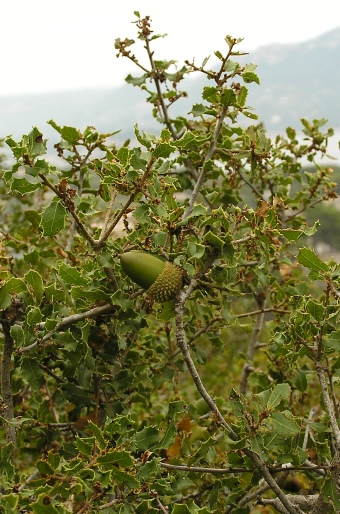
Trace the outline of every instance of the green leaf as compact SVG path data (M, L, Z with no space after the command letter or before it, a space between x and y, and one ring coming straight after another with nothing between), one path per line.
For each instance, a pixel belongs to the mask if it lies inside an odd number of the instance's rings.
M40 183L35 183L29 182L25 177L23 178L14 178L12 183L11 186L11 192L17 192L22 195L25 195L26 193L30 193L34 191L40 187Z
M32 289L38 305L39 304L40 304L44 292L43 281L41 276L38 272L34 270L31 270L25 274L24 278L26 282Z
M78 451L87 457L91 457L95 447L95 438L93 437L82 438L78 436L77 436L75 441Z
M38 307L34 307L28 311L26 319L27 323L29 326L33 326L41 322L42 320L42 314L39 308Z
M45 382L43 374L38 362L35 358L31 358L30 356L24 356L22 363L22 370L23 376L28 383L30 384L33 389L38 390L43 386Z
M154 151L154 154L155 158L168 158L176 149L177 148L173 145L168 143L162 143L158 144Z
M222 249L225 243L222 239L212 232L210 231L208 231L203 238L204 242L208 242L209 243L213 246L217 248Z
M271 415L270 422L273 431L279 435L285 437L292 437L298 434L300 429L296 422L292 418L292 414L288 411L281 412L275 412Z
M11 277L0 289L0 309L5 309L11 305L11 294L16 295L27 291L27 287L22 279L14 277Z
M219 93L217 87L207 86L203 89L202 97L203 99L213 103L217 101L218 93Z
M150 222L150 209L148 205L140 205L134 210L133 215L137 222L143 225Z
M326 478L321 490L322 491L322 495L327 504L331 503L331 504L338 513L340 509L340 501L339 490L334 481L332 477L327 477L329 478Z
M111 471L111 477L114 481L118 482L119 485L124 484L126 484L129 488L133 489L137 489L141 486L140 485L139 481L132 475L123 471L113 468Z
M48 236L52 236L58 233L64 228L66 215L67 213L65 208L60 201L56 200L51 203L42 213L41 218L41 225L43 229L44 235Z
M134 437L133 440L138 450L146 450L152 448L157 443L159 439L159 435L158 431L156 427L144 427L141 431L137 432Z
M309 300L306 305L307 312L317 321L321 321L323 318L325 310L325 308L322 304Z
M129 452L125 451L115 450L111 450L106 453L102 455L98 456L97 461L100 464L109 465L113 464L118 465L124 468L130 467L134 465L134 460Z
M64 140L70 143L75 143L79 140L80 136L80 131L77 129L73 127L68 126L64 126L61 130L61 135Z
M198 243L190 242L189 243L187 249L187 254L189 258L189 259L193 259L197 258L198 259L202 258L205 252L205 246Z
M289 385L285 383L283 383L275 386L268 400L267 404L267 408L269 409L273 409L278 406L281 402L282 400L286 399L290 396L291 392L291 389Z
M325 346L325 347L330 349L336 352L340 352L340 330L338 330L331 332L331 334L324 335L323 342Z
M194 104L191 111L189 112L192 113L194 117L199 116L201 116L207 112L208 110L207 106L206 106L202 104Z
M125 80L128 84L132 84L134 86L140 86L144 84L145 84L146 80L149 76L149 73L146 73L138 77L133 77L130 73L125 79Z
M36 514L60 514L60 510L53 506L50 496L44 493L43 493L41 494L40 494L38 499L35 503L30 503L30 507L33 511Z
M225 106L233 105L235 103L236 97L236 96L233 90L229 89L225 89L227 90L224 90L221 96L221 104Z
M59 268L58 272L61 279L65 281L67 284L71 284L81 286L79 285L86 286L87 284L87 280L83 278L81 273L77 268L70 266L66 263L62 263Z
M201 204L196 204L193 208L190 214L186 218L186 219L178 223L178 226L186 225L188 222L188 220L192 219L192 218L205 215L207 212L207 208Z
M328 272L329 268L327 264L320 260L317 256L314 251L308 248L301 248L297 256L299 262L306 267L311 270L319 272Z
M184 504L176 504L176 502L173 506L172 510L172 514L194 514L192 510L186 505ZM197 512L196 508L195 511Z
M79 406L87 406L91 405L92 402L91 397L88 390L85 389L74 384L69 382L69 383L63 385L62 387L67 393L69 401L73 403L74 405Z
M249 83L254 82L258 84L260 84L260 82L259 78L255 73L247 71L247 72L242 73L242 77L245 83Z

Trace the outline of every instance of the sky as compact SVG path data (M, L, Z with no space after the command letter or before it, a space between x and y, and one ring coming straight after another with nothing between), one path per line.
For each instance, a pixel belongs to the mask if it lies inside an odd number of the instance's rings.
M0 10L0 95L26 94L95 87L113 87L123 84L125 76L135 69L126 59L117 59L114 44L116 38L136 38L135 16L133 11L139 11L141 16L150 16L155 34L169 34L166 38L155 40L154 50L159 59L175 59L181 67L185 59L193 60L199 65L208 54L213 57L216 50L222 51L226 48L225 35L245 39L238 49L250 52L264 45L295 43L312 39L340 25L340 1L324 0L318 4L309 0L286 0L282 2L270 0L216 0L212 1L184 0L29 0L1 1ZM141 43L135 53L142 60L144 56Z

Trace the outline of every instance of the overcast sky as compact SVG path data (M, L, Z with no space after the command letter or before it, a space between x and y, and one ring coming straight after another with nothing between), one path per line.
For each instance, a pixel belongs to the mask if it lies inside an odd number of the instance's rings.
M103 86L114 86L122 84L127 73L134 70L127 61L115 58L114 39L119 38L134 38L136 34L133 11L138 10L142 16L149 15L153 21L154 32L161 34L167 33L168 37L154 42L157 58L170 58L178 60L180 65L185 60L195 58L200 65L202 59L216 51L225 49L224 37L228 35L245 38L240 49L251 51L261 46L278 43L295 43L314 38L340 25L340 1L324 0L317 4L308 0L286 0L282 2L271 0L213 0L209 1L185 0L28 0L1 1L0 8L0 95L42 92Z

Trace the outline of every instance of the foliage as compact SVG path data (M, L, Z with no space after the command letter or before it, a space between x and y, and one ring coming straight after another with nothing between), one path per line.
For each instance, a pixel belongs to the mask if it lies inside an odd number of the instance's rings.
M1 200L2 206L0 320L2 328L1 395L1 512L67 513L71 512L168 513L333 512L339 509L340 431L338 423L339 341L339 269L336 261L324 262L307 246L299 247L299 239L314 234L317 227L306 224L305 212L316 203L336 196L330 168L316 163L326 151L331 129L324 129L327 120L302 121L305 139L300 143L292 127L272 142L259 122L244 129L237 120L244 116L256 123L256 115L247 104L247 83L260 83L254 66L237 64L239 40L226 36L226 52L215 52L221 66L216 70L189 62L179 69L173 61L155 60L153 45L159 36L152 32L149 19L137 15L138 38L145 47L148 64L141 64L132 53L133 40L116 40L118 55L131 59L143 74L126 80L146 91L155 116L163 127L157 136L135 127L136 141L116 148L113 134L100 134L92 127L81 130L48 122L60 135L56 156L45 158L47 143L37 127L19 141L5 139L16 162L1 174ZM118 256L132 248L152 253L181 266L186 274L183 290L170 303L156 305L123 274ZM171 106L186 94L178 88L188 73L204 73L210 81L202 93L202 103L194 105L188 116L171 117ZM305 160L313 165L313 171L304 172Z

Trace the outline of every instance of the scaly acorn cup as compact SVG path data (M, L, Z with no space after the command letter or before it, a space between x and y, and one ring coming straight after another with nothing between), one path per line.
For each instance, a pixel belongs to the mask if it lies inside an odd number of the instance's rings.
M121 255L120 259L122 268L129 277L132 280L146 290L149 297L151 297L154 301L162 303L170 300L179 292L182 287L183 281L183 269L178 266L154 256L143 252L135 251L131 251Z

